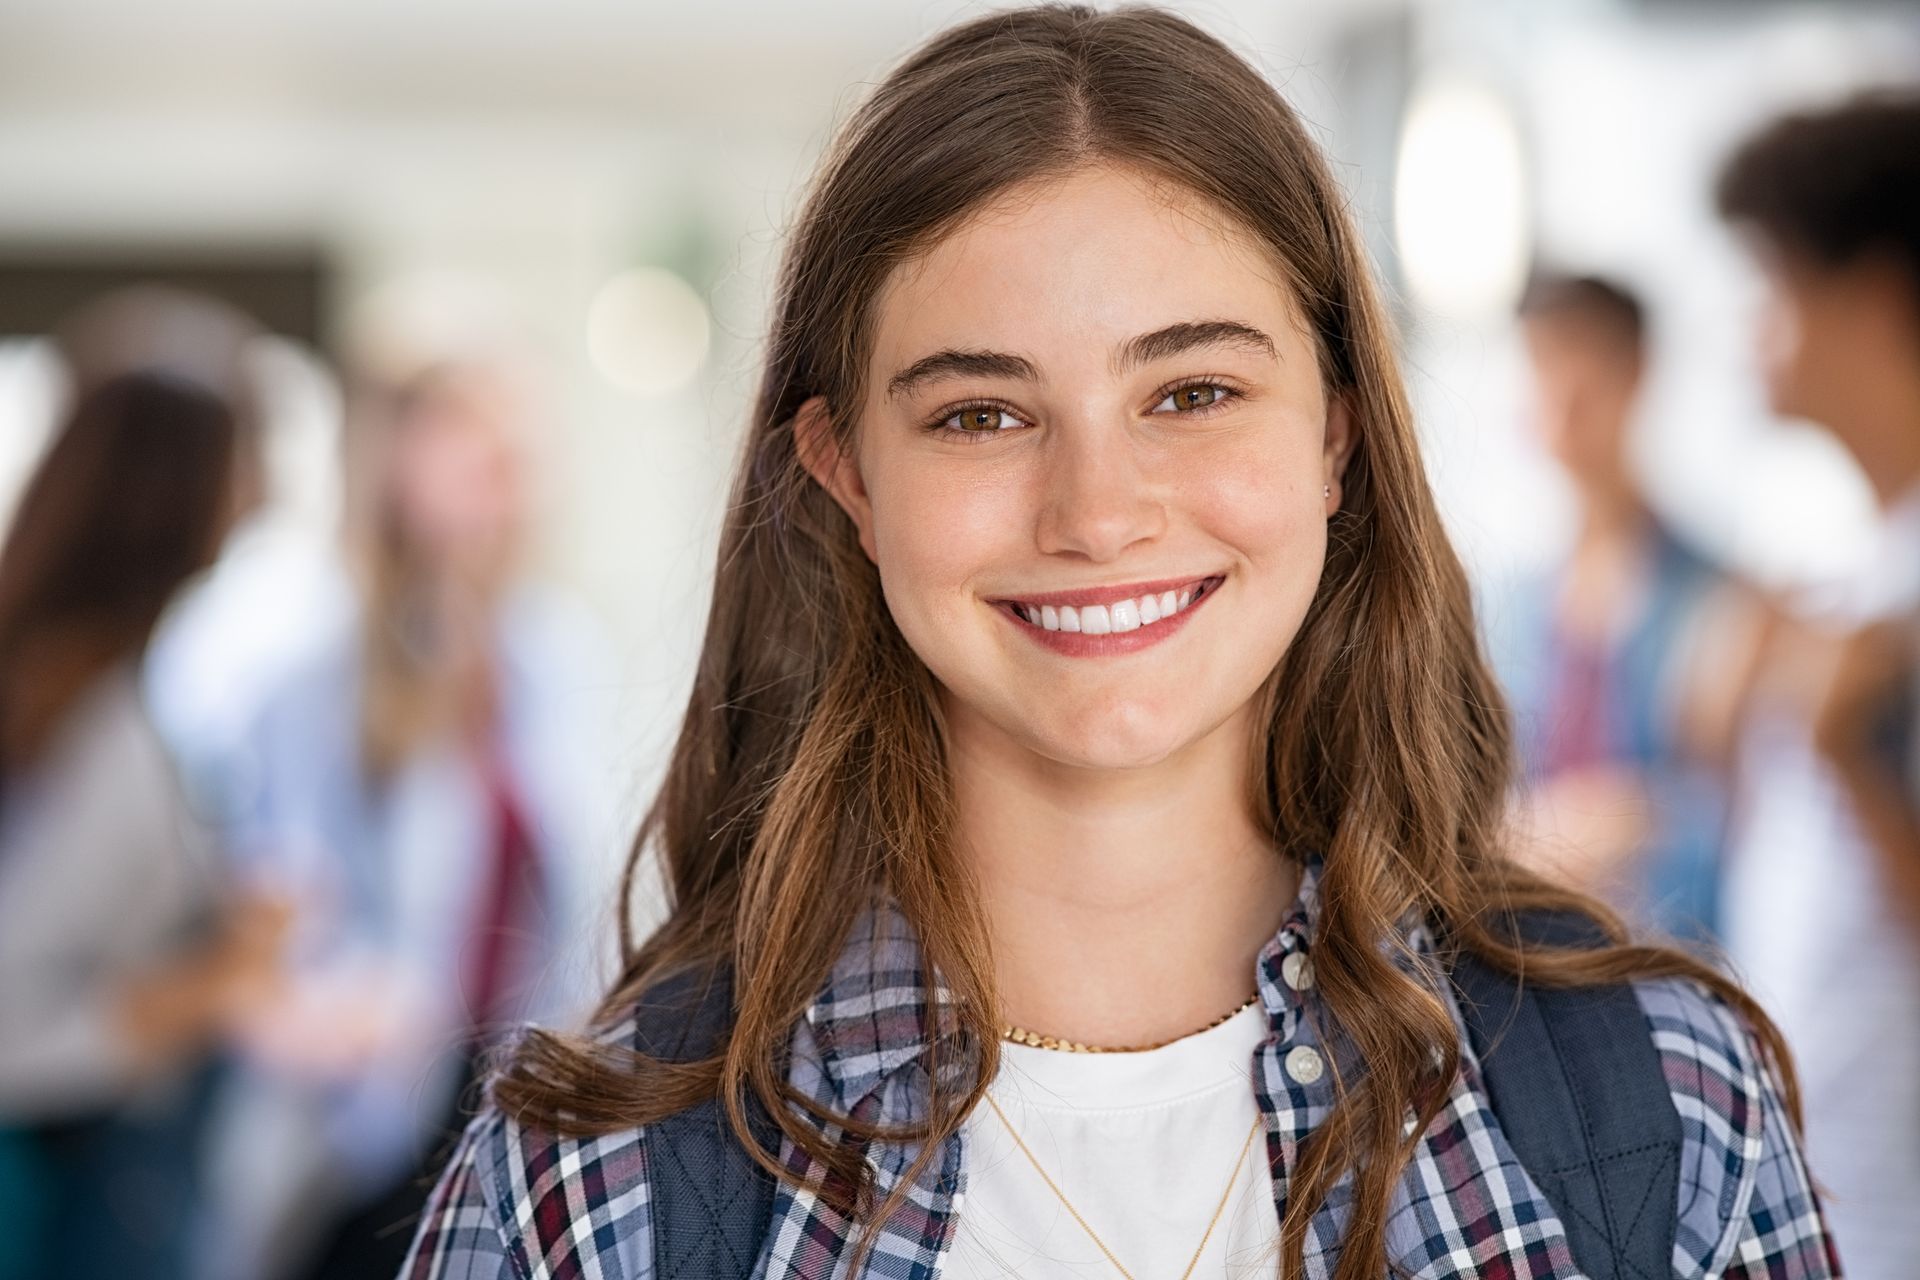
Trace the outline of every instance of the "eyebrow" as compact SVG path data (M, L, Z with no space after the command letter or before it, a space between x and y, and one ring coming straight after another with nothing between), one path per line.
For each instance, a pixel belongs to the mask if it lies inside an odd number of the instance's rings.
M1236 346L1277 360L1277 347L1266 333L1252 326L1236 321L1217 319L1177 323L1130 340L1122 349L1116 368L1122 371L1201 347L1216 346Z
M1277 346L1264 331L1242 322L1216 319L1176 323L1126 341L1119 349L1115 363L1116 372L1126 370L1202 347L1235 346L1271 358L1277 358ZM891 377L886 388L889 399L912 392L927 383L954 377L994 377L1030 381L1038 380L1038 369L1029 359L1010 353L982 350L945 349L917 360Z
M956 377L995 377L1031 381L1037 379L1039 373L1031 361L1013 354L989 351L946 349L920 359L894 375L888 382L888 398L908 393L929 382Z

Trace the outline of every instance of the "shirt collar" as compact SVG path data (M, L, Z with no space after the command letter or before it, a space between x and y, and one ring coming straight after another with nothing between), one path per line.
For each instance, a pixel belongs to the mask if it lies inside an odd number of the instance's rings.
M1259 953L1256 963L1256 975L1259 993L1271 1021L1284 1017L1290 1005L1299 1000L1298 973L1288 982L1287 973L1288 957L1297 954L1304 960L1310 951L1318 916L1320 899L1319 884L1323 869L1322 858L1316 854L1303 860L1298 891L1280 927Z
M915 931L897 904L887 897L859 914L821 993L805 1014L821 1067L842 1104L849 1112L900 1068L920 1059L932 1041L928 1026L935 1011L952 1008L952 993L936 980L931 989Z

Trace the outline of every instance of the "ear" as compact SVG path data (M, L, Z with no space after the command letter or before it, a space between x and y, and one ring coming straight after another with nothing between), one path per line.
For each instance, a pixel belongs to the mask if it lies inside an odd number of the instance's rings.
M789 422L795 441L796 451L803 467L846 513L855 525L861 546L870 561L877 559L872 527L871 505L856 460L843 450L833 431L829 409L824 396L814 396L801 405Z
M1350 393L1344 390L1329 396L1323 446L1323 483L1329 488L1324 510L1329 517L1340 509L1343 496L1342 482L1347 464L1358 441L1358 432Z

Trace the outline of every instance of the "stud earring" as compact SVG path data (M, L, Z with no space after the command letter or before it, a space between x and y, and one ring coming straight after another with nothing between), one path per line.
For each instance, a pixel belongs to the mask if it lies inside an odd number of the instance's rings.
M1331 491L1330 484L1325 484L1323 487L1323 498L1330 498Z

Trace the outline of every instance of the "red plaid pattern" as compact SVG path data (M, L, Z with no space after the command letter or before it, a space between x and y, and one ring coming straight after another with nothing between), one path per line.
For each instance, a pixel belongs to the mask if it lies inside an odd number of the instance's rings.
M1822 1280L1840 1275L1832 1241L1772 1080L1734 1013L1694 984L1662 980L1636 986L1684 1128L1674 1277L1738 1280ZM566 1280L576 1277L638 1278L654 1276L648 1172L637 1132L576 1141L529 1130L490 1109L474 1121L432 1197L403 1275L409 1280ZM1405 1171L1389 1212L1387 1238L1391 1273L1426 1280L1542 1280L1577 1276L1560 1219L1514 1155L1493 1115L1456 1008L1464 1066L1449 1099ZM947 994L925 983L912 933L898 913L871 914L850 942L821 997L795 1031L791 1081L812 1097L847 1113L899 1123L916 1119L926 1087L926 1034ZM1285 1074L1283 1059L1329 1021L1312 988L1297 992L1279 979L1284 958L1311 948L1318 867L1309 865L1294 911L1258 959L1258 981L1274 1034L1255 1057L1255 1092L1265 1116L1278 1215L1282 1212L1296 1151L1332 1107L1332 1072L1305 1086ZM967 1165L963 1135L953 1136L908 1189L906 1207L879 1228L861 1275L872 1280L935 1280L952 1237ZM856 1228L812 1194L782 1181L755 1280L829 1280L840 1275ZM1331 1277L1351 1208L1349 1184L1341 1183L1312 1220L1305 1258L1309 1280ZM909 1146L881 1143L869 1152L883 1193L898 1185L917 1153ZM1433 954L1426 930L1414 922L1405 932L1411 953L1424 969ZM787 1143L783 1159L803 1181L819 1177L803 1152Z

